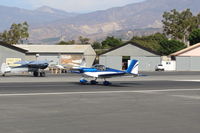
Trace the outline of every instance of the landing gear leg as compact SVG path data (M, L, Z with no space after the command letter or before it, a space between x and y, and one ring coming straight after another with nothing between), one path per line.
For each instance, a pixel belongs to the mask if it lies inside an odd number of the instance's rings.
M38 77L39 76L39 72L38 71L34 71L33 74L34 77Z
M96 77L95 80L91 80L90 83L91 85L95 85L99 83L96 81L97 79Z
M46 74L44 70L37 70L39 71L34 71L33 74L34 77L39 77L37 76L44 77L46 76Z
M46 73L43 71L41 72L40 73L40 77L45 77Z

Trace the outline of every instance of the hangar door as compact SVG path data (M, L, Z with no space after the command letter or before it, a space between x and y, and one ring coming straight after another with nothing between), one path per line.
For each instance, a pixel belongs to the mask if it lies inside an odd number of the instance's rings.
M122 69L122 56L100 56L99 63L100 64L104 65L108 67L120 70Z
M190 57L183 57L179 56L181 57L176 57L176 67L177 71L189 71L190 69Z
M160 57L131 57L131 59L135 59L139 60L139 71L155 71L155 67L158 63L159 65L161 60Z
M200 71L200 57L191 57L191 66L190 70L193 71Z
M176 57L177 71L200 71L200 57L190 57L178 56L180 57Z

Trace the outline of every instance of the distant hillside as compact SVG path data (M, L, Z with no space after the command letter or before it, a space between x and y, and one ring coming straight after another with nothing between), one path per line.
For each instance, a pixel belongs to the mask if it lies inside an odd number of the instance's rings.
M5 21L0 21L0 30L4 29L10 25L14 22L21 22L26 20L31 25L30 36L30 42L41 42L45 40L45 42L59 41L61 39L67 40L76 39L80 36L88 37L94 40L98 40L103 38L109 35L115 35L124 39L128 39L135 35L142 35L154 33L156 30L161 31L162 23L161 24L162 15L164 11L169 11L173 9L182 10L189 8L195 13L199 13L200 11L199 7L200 3L200 0L146 0L146 1L138 3L126 5L127 6L112 8L107 10L97 11L89 13L83 14L79 14L69 13L51 8L45 6L33 11L16 8L11 8L0 6L0 18ZM136 29L144 29L142 30L134 30Z
M81 35L92 38L92 39L97 40L108 35L112 34L114 35L119 33L119 31L123 31L122 37L125 35L129 35L124 38L130 38L129 33L135 29L144 29L155 28L157 29L162 27L161 18L162 20L162 15L164 11L169 11L173 9L182 10L189 8L195 13L198 13L199 11L200 0L146 0L146 1L139 3L134 4L130 4L126 6L121 7L113 8L106 10L93 12L91 13L78 15L74 17L68 18L51 23L45 26L43 26L32 29L31 34L32 41L39 39L52 38L57 37L61 37L66 40L79 38L77 37ZM137 33L140 34L142 33Z
M12 23L19 23L25 21L27 21L31 26L32 27L38 26L42 24L49 23L57 20L64 19L70 17L78 15L74 13L69 13L59 10L48 7L47 6L41 7L37 9L32 11L30 10L22 9L14 7L12 7L0 6L0 18L4 21L0 21L0 31L2 31L9 28Z

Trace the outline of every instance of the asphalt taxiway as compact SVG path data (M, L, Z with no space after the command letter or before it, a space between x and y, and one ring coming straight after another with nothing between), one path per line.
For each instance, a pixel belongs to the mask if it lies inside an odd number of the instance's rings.
M196 133L200 131L200 117L199 113L200 109L200 76L199 72L174 72L170 73L162 72L144 73L148 76L143 76L136 78L129 78L131 77L110 79L112 82L112 86L94 85L81 85L78 83L79 79L79 75L73 75L69 74L63 75L49 75L45 78L37 78L30 76L16 76L0 77L0 132L19 133L67 133L140 133Z

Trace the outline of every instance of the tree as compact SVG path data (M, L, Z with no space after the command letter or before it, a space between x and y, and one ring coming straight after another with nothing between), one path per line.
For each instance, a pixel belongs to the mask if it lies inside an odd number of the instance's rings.
M97 42L93 42L92 47L95 49L101 49L101 43Z
M81 43L82 44L89 44L90 39L89 38L85 38L81 36L80 35L79 40Z
M121 39L117 38L115 38L112 36L113 37L108 36L103 42L102 40L102 47L105 48L110 48L118 46L122 44L123 43Z
M179 41L175 40L164 40L160 42L161 48L160 47L159 53L161 53L163 55L168 55L172 53L176 52L186 47L185 44Z
M160 41L165 40L168 38L164 35L166 34L158 33L153 34L148 36L143 36L139 37L137 36L133 36L132 40L131 38L132 41L137 40L142 40L147 41L152 40L160 42Z
M163 21L162 19L164 31L165 34L170 36L172 39L179 40L186 44L187 44L188 38L190 33L200 25L200 15L198 14L197 16L193 16L192 11L191 13L190 9L187 9L181 12L179 12L175 9L174 9L169 12L164 12L163 17Z
M140 36L142 37L135 36L129 41L134 42L142 46L150 49L154 51L158 51L160 48L160 42L164 40L165 40L169 39L163 34L159 33L155 33L155 34L147 36Z
M0 39L2 42L6 42L9 43L8 31L5 30L3 33L0 33Z
M24 23L15 24L15 23L11 25L10 30L7 31L6 29L3 33L0 33L0 40L9 44L12 44L23 43L23 40L26 39L26 41L29 36L28 30L29 26L27 22L22 22Z
M65 41L61 41L58 43L56 44L61 45L69 45L77 43L74 41L76 40L72 40L68 41L67 42Z
M155 40L159 42L160 42L167 39L167 37L163 34L159 33L155 33L155 34L149 36L150 39Z
M193 30L189 36L189 39L190 45L193 45L200 42L200 29L197 29Z

